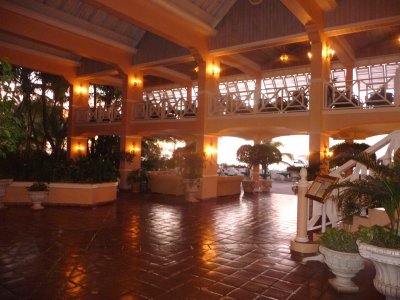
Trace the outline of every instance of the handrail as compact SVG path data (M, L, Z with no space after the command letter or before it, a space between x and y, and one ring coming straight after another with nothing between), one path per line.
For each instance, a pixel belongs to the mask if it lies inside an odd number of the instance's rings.
M387 164L392 161L395 151L400 148L400 129L389 134L364 151L369 154L375 153L387 147L385 154L381 158L383 162ZM344 164L328 174L339 178L339 181L350 180L352 181L358 179L360 175L366 174L367 170L365 166L353 160L350 160ZM314 201L312 204L312 211L309 216L305 216L307 219L307 229L308 231L320 228L325 229L320 225L316 225L320 218L326 218L323 215L323 205ZM326 198L325 205L326 214L331 222L326 224L332 224L332 226L336 226L340 216L332 194ZM341 176L349 169L353 168L353 172L349 176L345 177ZM313 201L310 198L309 201Z

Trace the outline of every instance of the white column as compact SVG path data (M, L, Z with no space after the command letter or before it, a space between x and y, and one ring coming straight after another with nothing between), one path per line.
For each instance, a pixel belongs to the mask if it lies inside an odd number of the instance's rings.
M295 240L291 241L291 251L302 253L316 253L318 249L318 244L310 242L308 238L307 232L308 210L308 200L305 196L307 190L309 185L307 179L307 170L303 167L300 172L300 178L298 185L298 194L297 217L297 231Z

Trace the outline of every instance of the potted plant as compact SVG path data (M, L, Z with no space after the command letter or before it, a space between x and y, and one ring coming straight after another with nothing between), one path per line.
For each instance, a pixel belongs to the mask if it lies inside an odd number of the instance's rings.
M196 196L199 190L205 159L203 153L195 152L194 147L191 145L186 147L177 149L174 153L175 164L178 168L183 179L185 199L190 202L198 202Z
M335 189L340 189L337 198L339 208L345 203L351 201L355 202L360 207L369 207L378 205L384 208L387 215L390 221L389 228L385 228L377 226L360 229L358 245L361 256L372 261L377 271L374 280L374 285L379 292L387 296L387 299L399 299L400 293L400 248L399 223L400 207L400 147L394 154L390 163L386 165L376 158L365 153L362 153L354 159L365 165L374 175L364 175L360 179L353 181L346 181L331 186L330 190Z
M354 233L349 232L342 229L332 228L328 228L321 236L320 241L319 251L324 257L324 261L336 277L329 280L330 285L339 292L354 293L359 292L359 287L355 285L351 279L361 270L364 268L364 261L358 252L358 248L356 243L357 235Z
M32 209L35 210L41 210L45 208L42 205L43 201L45 200L48 195L49 191L48 185L46 183L40 182L36 182L31 185L31 186L27 187L28 193L30 197L33 204Z
M127 178L127 182L132 188L132 192L137 193L139 193L141 190L141 186L143 182L146 178L144 171L141 169L137 169L129 172Z
M253 165L252 154L252 145L242 145L237 151L236 155L237 155L237 161L247 164L245 177L242 181L242 186L245 193L253 193L256 187L256 181L252 179L250 175L251 169Z
M263 143L254 145L255 146L248 145L244 145L239 148L237 152L237 157L238 161L243 162L248 164L248 170L253 166L261 165L262 169L261 175L262 179L259 182L260 191L264 192L268 192L272 185L272 181L267 179L268 167L269 164L277 163L282 160L282 154L277 147L281 144L268 141L264 141ZM253 192L256 184L251 181L255 181L259 178L254 178L250 179L247 179L242 182L243 188L245 192Z

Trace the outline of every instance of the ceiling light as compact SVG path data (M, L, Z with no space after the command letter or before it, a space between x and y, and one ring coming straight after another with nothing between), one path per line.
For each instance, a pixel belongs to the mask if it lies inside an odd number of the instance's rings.
M284 55L283 53L280 57L280 60L283 62L287 62L289 57L288 56L288 55L284 53Z

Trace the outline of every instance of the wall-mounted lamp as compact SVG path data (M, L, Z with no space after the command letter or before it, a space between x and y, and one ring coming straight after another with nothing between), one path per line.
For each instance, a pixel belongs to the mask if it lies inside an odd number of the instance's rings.
M87 94L87 92L88 92L86 87L81 85L79 87L78 85L75 89L77 94L82 95Z
M193 69L197 74L199 71L199 67L197 66Z
M83 152L85 148L81 143L82 142L78 142L76 146L76 150L78 153L82 153Z
M214 147L212 143L206 148L206 153L207 157L211 157L215 156L218 152L218 150Z
M141 149L139 149L141 148L135 145L137 144L132 144L129 148L129 152L134 155L135 154L139 153Z
M284 53L279 57L280 61L284 63L288 61L289 58L287 54L285 53Z
M334 57L335 52L334 50L328 47L324 47L322 51L322 56L326 59L332 59L333 55Z
M323 155L323 159L326 160L330 159L332 157L333 153L334 152L331 152L329 148L325 145L324 148Z
M136 87L141 85L142 84L142 80L141 79L136 77L132 77L130 80L130 83L132 87Z
M309 51L307 54L308 57L311 61L312 57L312 53Z
M212 63L208 65L207 69L207 73L214 77L218 77L220 74L221 70L219 66L213 63Z

